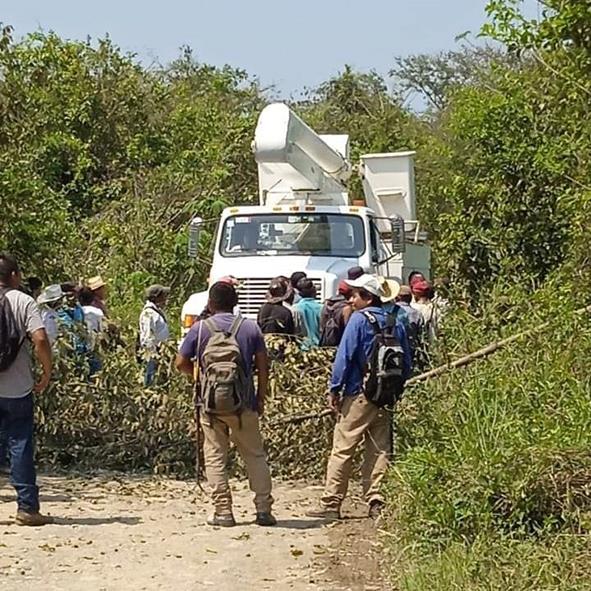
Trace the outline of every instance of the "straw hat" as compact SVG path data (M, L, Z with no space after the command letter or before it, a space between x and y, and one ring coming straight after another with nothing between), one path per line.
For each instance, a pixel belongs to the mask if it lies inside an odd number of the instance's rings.
M383 303L387 303L395 300L399 293L400 289L400 285L397 281L380 276L378 278L383 294L380 299Z
M43 304L55 302L63 298L64 294L59 284L54 284L48 286L42 291L37 300L38 304Z
M88 280L88 288L92 291L98 290L102 287L106 286L106 283L105 283L100 275L98 275L93 277Z

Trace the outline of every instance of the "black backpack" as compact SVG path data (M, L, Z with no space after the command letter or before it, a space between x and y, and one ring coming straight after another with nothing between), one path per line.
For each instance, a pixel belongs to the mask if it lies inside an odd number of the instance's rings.
M5 294L11 289L4 287L0 289L0 372L6 371L13 363L17 356L24 339L22 339L18 329L16 319L9 301Z
M368 361L368 368L364 390L367 400L379 407L393 406L402 396L404 389L404 351L394 331L395 317L389 314L387 318L386 327L382 330L376 317L368 311L361 311L370 323L374 332L374 338Z
M321 347L337 347L340 343L345 329L344 314L344 309L348 304L348 300L341 295L327 300L321 318L321 333L319 343Z

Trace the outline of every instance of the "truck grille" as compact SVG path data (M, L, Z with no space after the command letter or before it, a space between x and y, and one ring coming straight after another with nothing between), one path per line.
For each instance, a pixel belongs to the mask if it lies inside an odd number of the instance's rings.
M253 318L257 318L256 317L260 308L266 301L266 294L272 278L237 278L241 284L238 293L238 304L242 315ZM322 282L320 278L311 278L317 290L317 298L320 302L324 300L324 295L322 292Z

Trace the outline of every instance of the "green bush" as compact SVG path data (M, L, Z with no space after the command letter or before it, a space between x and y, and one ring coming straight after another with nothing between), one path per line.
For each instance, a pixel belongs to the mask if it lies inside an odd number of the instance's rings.
M588 314L574 314L567 304L557 300L547 328L532 336L527 336L492 356L465 369L459 369L409 392L397 415L397 458L388 481L388 491L392 510L388 527L396 539L396 548L412 548L413 552L399 554L392 569L404 589L420 589L419 583L429 573L450 568L450 562L465 552L479 575L471 577L482 586L492 575L491 570L478 564L479 544L484 544L494 554L497 550L502 554L522 543L533 549L534 540L539 540L540 547L565 537L586 534L591 521L591 433L588 428L591 418L588 360L591 353L591 320ZM449 331L465 331L464 341L471 342L470 323L460 312L457 318L448 319ZM494 575L499 586L473 588L502 588L502 569ZM454 577L469 571L460 568Z

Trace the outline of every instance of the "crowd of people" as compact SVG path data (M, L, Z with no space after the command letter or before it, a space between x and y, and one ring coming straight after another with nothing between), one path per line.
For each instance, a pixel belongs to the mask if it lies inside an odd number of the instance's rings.
M269 362L264 335L273 334L296 340L304 351L317 347L337 347L326 401L337 417L321 506L309 513L312 517L332 519L340 517L357 446L364 441L362 483L370 517L378 516L383 506L380 485L391 455L392 423L388 410L394 405L413 369L425 362L421 352L435 338L445 301L436 297L429 282L418 271L411 274L408 285L371 274L355 266L339 284L337 294L320 303L314 281L303 272L273 278L256 321L242 317L239 307L239 281L225 276L210 287L204 309L180 345L175 364L179 371L190 376L198 385L197 402L202 433L205 470L214 508L208 524L228 527L235 524L226 465L230 441L235 444L244 461L255 497L256 523L267 526L275 524L271 479L258 419L264 414L269 375ZM17 524L43 525L52 519L40 513L33 454L33 396L47 388L52 373L52 348L60 334L71 346L73 353L88 362L89 378L103 367L96 344L109 322L106 282L98 275L79 285L73 282L45 286L34 276L22 284L18 262L9 254L0 254L0 464L9 451L11 481L17 492ZM165 309L170 289L161 285L151 285L146 291L145 303L140 314L136 349L145 387L154 383L162 345L171 337ZM41 367L41 378L35 384L32 351Z
M257 320L263 334L279 334L300 337L302 349L306 350L315 347L338 347L353 310L351 299L354 290L347 281L354 281L366 273L361 267L352 267L347 274L347 280L341 280L338 285L337 294L320 303L313 283L304 272L296 272L290 278L279 276L272 280L267 291L266 301L260 309ZM409 275L409 285L404 285L392 279L378 278L383 294L381 298L382 307L387 313L395 316L404 324L413 354L413 367L415 371L422 371L428 363L429 349L436 337L440 318L445 312L447 304L440 296L436 296L433 287L420 272L414 271ZM239 288L239 284L234 281L233 286ZM230 281L234 278L223 278Z
M69 346L76 359L85 365L90 379L103 369L99 344L103 340L119 341L117 326L110 322L107 304L108 286L101 276L97 275L79 283L68 281L58 284L51 284L44 287L42 281L36 277L28 277L19 288L35 300L51 347L55 352L58 345L58 337ZM136 354L143 371L143 381L145 386L152 385L155 378L160 348L171 336L167 318L164 311L170 289L160 285L150 285L145 292L145 302L139 318L136 346Z
M97 345L99 337L106 325L107 309L106 303L107 287L100 275L89 279L86 283L81 285L69 280L60 284L51 284L44 287L42 281L36 277L28 277L21 286L22 291L32 297L37 303L41 319L51 347L56 349L59 335L63 337L79 360L87 362L89 375L95 375L102 367Z
M39 512L39 498L34 461L34 394L43 392L51 380L54 356L59 342L65 343L72 356L79 364L79 368L90 379L102 369L102 362L97 344L103 334L110 331L109 313L107 306L107 283L98 275L81 284L69 281L45 286L36 276L23 280L17 260L9 254L0 253L0 472L8 472L17 494L16 524L38 526L53 522L50 517ZM154 380L159 348L169 337L168 325L163 310L170 289L159 285L152 285L146 291L146 301L139 318L138 347L144 372L144 382L147 386ZM41 370L39 379L35 380L33 353Z

